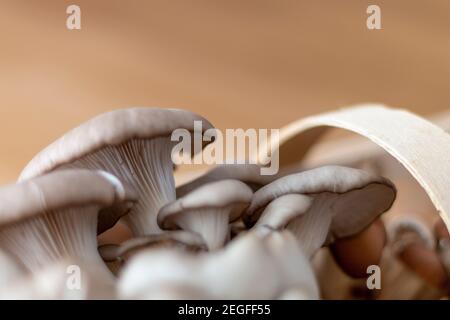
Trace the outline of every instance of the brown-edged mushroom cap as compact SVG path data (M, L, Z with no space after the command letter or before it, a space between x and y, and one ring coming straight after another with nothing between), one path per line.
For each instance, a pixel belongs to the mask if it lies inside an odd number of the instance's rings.
M378 218L365 229L359 233L350 237L336 239L330 246L330 251L338 266L348 275L354 278L367 278L367 268L372 265L379 265L382 259L383 254L387 241L386 231L382 219Z
M179 228L200 234L204 239L207 245L210 250L216 249L222 247L229 235L229 222L237 220L250 203L253 193L251 189L241 181L235 180L221 180L219 181L206 184L175 201L164 206L158 213L158 223L162 229L174 229Z
M362 231L381 214L390 208L396 196L396 190L393 184L387 179L356 169L337 166L325 166L280 178L258 190L253 197L252 202L244 216L244 221L249 225L255 224L263 211L275 200L283 204L281 197L293 194L307 196L312 199L312 203L309 207L304 199L305 204L301 207L306 211L291 212L285 216L285 226L296 234L301 244L310 256L316 252L327 240L332 241L336 238L345 238L356 234ZM276 208L270 206L270 212L277 214Z
M124 219L135 235L142 235L160 232L156 220L157 212L161 206L175 199L175 190L173 174L172 149L175 144L170 138L175 129L185 130L189 135L196 130L195 122L199 120L203 132L212 128L211 124L203 118L188 111L173 109L143 108L131 108L104 113L84 123L70 131L37 154L21 173L20 180L30 178L51 171L62 168L81 168L105 170L132 186L138 194L138 202Z
M69 258L89 266L93 269L108 271L97 252L97 223L99 211L104 208L109 208L126 201L132 201L135 195L118 180L106 173L86 170L65 170L52 173L0 188L0 247L16 259L30 272L34 273L49 264L65 258ZM106 276L111 278L110 272L105 272Z
M403 217L392 221L388 228L389 239L392 251L398 258L405 265L432 286L443 289L448 285L448 275L438 250L436 250L436 243L431 231L423 222L417 219Z
M219 165L210 170L203 175L176 188L177 197L181 197L205 184L217 181L227 179L240 180L246 184L254 191L255 191L274 180L277 176L263 175L261 173L261 166L254 164L222 164L224 165Z
M435 245L435 241L431 231L427 227L424 223L419 220L415 218L407 217L403 217L392 220L389 224L387 228L388 237L392 251L396 254L404 250L404 248L414 243L418 244L419 243L425 247L429 249L434 249Z

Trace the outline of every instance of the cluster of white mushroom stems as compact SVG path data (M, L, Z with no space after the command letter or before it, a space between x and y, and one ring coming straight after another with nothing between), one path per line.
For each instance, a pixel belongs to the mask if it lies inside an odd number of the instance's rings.
M37 154L24 169L17 182L0 188L0 299L312 299L333 298L333 289L349 292L345 297L375 299L383 295L384 287L372 290L365 287L368 267L390 265L395 260L429 291L432 298L444 298L448 293L450 254L450 236L443 222L437 219L434 231L413 219L398 219L387 224L384 218L396 201L397 189L392 180L365 166L326 165L305 169L300 166L283 169L275 176L263 176L257 164L219 165L211 168L200 177L177 187L173 176L177 169L172 162L171 153L174 143L170 140L171 131L180 128L193 132L195 121L203 121L203 131L213 127L206 119L185 110L149 108L132 108L113 111L96 117L73 129ZM394 284L397 292L404 284L386 276ZM388 267L381 272L390 273Z

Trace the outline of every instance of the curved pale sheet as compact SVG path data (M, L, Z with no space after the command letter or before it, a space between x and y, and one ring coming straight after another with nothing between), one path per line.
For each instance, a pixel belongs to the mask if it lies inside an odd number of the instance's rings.
M405 110L393 109L374 104L366 104L317 115L298 120L282 128L280 134L279 147L280 167L292 165L300 162L309 150L329 128L341 128L362 135L381 147L401 163L418 182L427 193L446 225L450 229L450 135L440 128L426 120ZM263 163L267 160L262 152L258 159ZM347 147L351 150L351 146ZM264 146L261 150L265 150Z

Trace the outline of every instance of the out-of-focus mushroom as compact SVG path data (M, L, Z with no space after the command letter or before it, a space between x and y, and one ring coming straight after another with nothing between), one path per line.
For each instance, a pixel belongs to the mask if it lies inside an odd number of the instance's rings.
M83 272L76 278L70 279L75 276L69 266L79 267L79 261L68 259L63 259L55 263L46 266L33 274L29 274L7 285L0 288L0 300L75 300L98 299L110 299L115 298L115 293L109 286L105 286L101 277L91 270L89 266L84 266L80 268Z
M203 291L203 284L199 278L199 267L205 260L204 256L196 256L181 250L170 250L166 248L161 248L154 250L145 250L131 258L129 262L124 268L119 279L118 286L119 296L124 299L145 299L161 288L171 287L175 286L179 288L189 288L188 292L194 292ZM191 299L191 297L183 297L186 299Z
M180 284L171 283L169 284L162 284L158 286L153 287L152 290L146 290L136 297L137 299L144 300L204 300L209 300L214 299L209 292L195 286L191 286Z
M418 220L402 218L392 222L389 229L389 236L392 243L393 253L403 263L429 284L436 288L442 289L447 287L448 283L448 277L444 266L437 251L435 249L435 244L434 239L430 231L422 224Z
M175 142L171 141L171 135L175 129L184 129L191 133L195 131L195 121L201 121L203 132L211 128L211 124L203 118L188 111L173 109L143 108L131 108L111 112L100 115L86 122L67 133L36 155L21 173L20 181L28 178L61 168L76 168L99 169L112 173L120 179L134 187L138 195L138 201L131 211L124 219L134 234L138 236L160 232L156 219L157 212L164 204L175 200L175 190L173 174L173 163L171 157ZM194 148L193 152L199 151Z
M64 170L0 188L0 247L22 264L28 272L33 273L39 272L43 268L62 259L71 259L79 265L88 266L90 272L96 273L96 277L104 279L106 283L112 283L114 279L99 256L97 249L97 222L99 218L104 218L108 208L112 208L117 205L124 209L123 203L132 202L135 198L134 192L108 173L83 170ZM99 212L103 209L104 216L100 217ZM117 214L117 210L113 209L113 214Z
M266 184L274 180L276 176L270 175L261 175L261 166L254 164L223 164L215 167L201 176L176 188L177 197L181 197L187 194L205 184L221 180L226 180L230 179L242 181L250 187L254 192Z
M278 264L278 273L281 277L280 282L283 288L278 295L279 299L299 300L312 299L319 299L319 287L310 261L298 244L297 240L291 232L287 231L282 232L271 232L266 237L267 244L273 256L274 261Z
M134 255L143 250L147 250L151 248L157 249L162 248L180 248L191 252L206 251L207 249L203 239L200 235L190 232L180 230L144 236L130 239L118 245L114 244L105 244L98 247L101 258L105 261L112 272L117 275L124 264Z
M450 282L450 234L447 228L442 220L438 219L435 223L434 230L438 243L437 249L447 274L448 282Z
M179 228L196 233L202 236L210 250L214 250L222 247L227 239L230 235L230 229L229 222L238 219L250 203L253 193L251 189L241 181L235 180L221 180L214 182L205 184L173 202L166 205L159 211L157 219L159 224L162 229L174 229Z
M263 187L254 194L251 205L244 216L244 220L247 224L268 225L277 229L285 227L296 235L307 256L310 257L322 246L326 243L330 244L336 240L350 237L362 232L380 215L391 207L396 195L396 189L390 181L384 178L356 169L334 166L327 166L283 177ZM381 249L377 247L377 251L374 255L378 260L381 256Z
M354 278L363 278L367 277L367 268L368 266L377 264L380 260L384 248L387 242L387 236L384 224L380 218L379 218L370 225L367 228L353 236L337 239L330 245L330 250L335 260L341 269L348 275Z
M181 288L189 288L189 292L200 292L207 295L207 299L272 299L282 296L287 290L302 291L305 299L318 299L318 289L314 274L307 258L302 253L295 238L288 232L281 233L272 231L263 232L259 229L240 236L234 240L223 250L207 254L192 255L185 251L164 249L147 251L140 253L133 258L125 268L119 282L119 291L122 298L137 298L146 297L157 289L175 285ZM183 296L185 300L191 296Z
M211 283L209 290L216 296L226 299L274 299L282 295L285 291L290 289L303 290L305 294L305 299L318 299L319 294L315 276L307 258L302 251L295 238L288 232L279 232L262 227L242 235L233 240L224 250L218 252L204 266L202 275L207 283Z
M440 239L445 239L450 240L450 235L449 231L444 223L442 219L439 218L434 224L434 232L437 238Z
M8 283L21 277L24 273L23 269L11 256L4 252L0 250L0 288L5 287Z

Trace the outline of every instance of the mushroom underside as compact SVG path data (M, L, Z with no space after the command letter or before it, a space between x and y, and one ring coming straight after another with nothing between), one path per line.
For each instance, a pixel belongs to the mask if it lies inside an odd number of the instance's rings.
M61 166L61 168L86 168L94 170L104 170L114 175L134 188L139 199L128 214L122 218L136 236L161 232L156 221L158 210L165 204L175 200L175 186L173 174L173 166L171 155L173 143L169 137L159 137L151 139L134 139L116 146L107 146L70 163Z
M0 247L22 264L30 273L35 273L52 263L55 263L64 259L71 259L78 262L83 265L88 265L103 271L106 278L110 278L111 275L104 264L97 251L97 237L96 230L99 207L92 205L46 212L41 215L3 227L0 231Z

